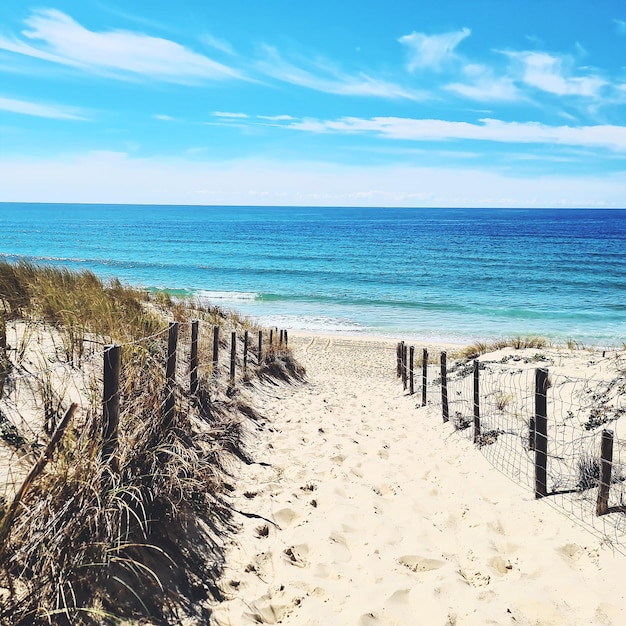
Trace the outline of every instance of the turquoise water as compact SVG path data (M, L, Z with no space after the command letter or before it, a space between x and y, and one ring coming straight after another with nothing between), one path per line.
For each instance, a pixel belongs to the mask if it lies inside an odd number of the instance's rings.
M536 334L563 341L568 339L604 346L626 342L626 210L539 210L299 208L27 204L0 203L0 255L11 261L20 259L90 270L103 277L116 277L133 285L180 290L283 328L462 342L506 336Z

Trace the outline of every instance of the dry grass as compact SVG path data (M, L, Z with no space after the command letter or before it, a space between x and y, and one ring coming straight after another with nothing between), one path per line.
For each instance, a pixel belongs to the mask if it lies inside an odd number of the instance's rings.
M242 398L241 389L222 376L219 383L211 368L200 369L198 392L192 395L187 387L183 362L176 387L177 409L171 422L163 419L164 366L167 344L167 319L181 322L181 345L188 345L189 321L193 318L222 327L221 337L228 337L231 330L258 330L247 321L233 317L216 308L200 308L190 301L174 301L167 295L152 296L114 281L105 284L88 272L76 273L63 269L0 262L0 401L14 372L20 371L18 346L7 347L6 326L18 319L35 325L45 321L51 337L60 337L59 360L74 367L95 367L85 356L85 345L122 343L121 409L117 451L113 460L103 458L101 372L96 366L84 390L81 407L54 451L45 458L42 472L24 489L19 505L0 539L0 624L22 625L55 624L117 624L124 620L144 624L177 624L187 617L202 625L208 622L211 603L221 598L216 582L222 570L224 538L236 529L224 487L234 457L250 462L244 450L245 422L263 420ZM302 379L304 372L284 346L271 345L260 360L248 366L246 381ZM66 404L43 373L40 386L43 438L54 429L57 414ZM201 360L210 361L206 339L201 345Z
M467 361L477 358L481 355L499 350L504 348L511 347L515 349L532 348L545 348L548 344L546 338L531 336L524 337L518 336L489 342L477 342L465 348L460 352L459 357Z

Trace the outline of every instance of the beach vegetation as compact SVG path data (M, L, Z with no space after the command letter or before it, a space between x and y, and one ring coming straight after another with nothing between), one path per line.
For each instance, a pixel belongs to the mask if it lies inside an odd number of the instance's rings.
M586 455L579 458L577 464L577 473L578 479L576 487L578 491L583 491L597 487L600 482L600 459L593 456Z
M504 412L509 404L514 399L512 394L500 391L495 394L495 403L496 407L500 412Z
M484 354L497 351L506 348L511 347L517 350L528 348L545 348L548 344L547 339L536 336L528 336L524 337L516 336L517 337L506 338L495 340L490 342L480 341L474 343L462 349L459 356L467 361L475 359Z
M191 299L166 297L121 284L118 280L102 281L91 272L0 261L0 390L0 439L13 451L21 466L35 468L4 492L0 524L0 624L19 626L53 624L181 623L187 618L208 624L212 603L223 598L218 584L227 538L238 526L228 500L230 467L234 459L251 462L243 441L248 421L260 426L264 420L246 400L243 391L225 377L212 376L211 345L206 332L199 343L200 361L197 390L193 395L183 383L175 383L176 407L169 420L164 419L165 367L168 323L174 319L181 322L179 343L189 346L191 319L220 326L222 339L232 331L242 334L242 322L214 306L199 306ZM114 457L104 453L102 414L102 349L113 342L121 346L120 415ZM303 378L304 371L284 344L248 364L248 380L290 381ZM34 421L26 429L18 428L11 417L18 400L9 384L15 371L32 384ZM7 334L18 339L16 349L8 349ZM180 380L187 379L186 363L180 364ZM48 348L38 362L36 355L45 343ZM258 330L246 319L246 329Z

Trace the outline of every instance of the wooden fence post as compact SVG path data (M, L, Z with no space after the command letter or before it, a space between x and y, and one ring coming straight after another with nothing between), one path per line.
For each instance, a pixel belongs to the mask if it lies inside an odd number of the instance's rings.
M259 329L258 334L258 349L257 364L261 365L262 359L262 355L263 331Z
M103 437L102 458L115 466L117 462L116 459L118 443L118 430L120 405L119 388L121 361L120 352L120 346L114 345L106 345L104 351L104 361L103 376L104 380L103 403Z
M285 329L284 334L285 348L288 348L288 333L287 329Z
M608 503L612 472L613 448L613 440L614 434L612 430L605 429L602 431L601 448L601 456L600 479L596 509L596 515L599 516L606 514L608 511Z
M231 337L231 344L230 367L230 377L231 383L234 382L235 378L236 353L236 332L232 330Z
M216 325L213 329L213 343L212 366L212 373L215 378L217 375L217 371L219 352L219 331L220 327Z
M547 495L547 404L548 370L543 368L537 368L535 371L535 438L534 442L535 450L535 497L539 498Z
M190 392L193 396L198 392L198 336L199 320L192 320L191 325L191 340L190 363Z
M168 331L168 348L166 366L166 385L163 418L163 428L164 432L168 430L174 418L175 410L175 383L176 359L179 324L176 322L171 322Z
M473 364L473 412L474 416L473 425L473 440L474 444L478 444L480 437L480 410L479 377L479 361L476 359Z
M407 352L408 348L406 344L402 341L402 374L403 390L407 390Z
M248 349L249 334L248 330L245 330L244 335L243 357L243 365L244 373L247 369Z
M427 402L427 381L428 355L428 351L425 347L423 350L422 373L422 406L426 406Z
M284 335L284 330L281 329L280 332L279 347L282 348Z
M410 395L414 395L414 353L415 349L412 345L409 350L409 391Z
M442 417L444 423L449 421L448 395L447 392L447 353L444 351L442 351L440 356L441 376L441 388L442 410Z
M399 342L397 345L396 353L397 369L397 378L400 378L402 375L402 348L403 342Z
M274 333L273 329L270 329L269 334L269 338L267 354L270 355L273 351L273 337Z

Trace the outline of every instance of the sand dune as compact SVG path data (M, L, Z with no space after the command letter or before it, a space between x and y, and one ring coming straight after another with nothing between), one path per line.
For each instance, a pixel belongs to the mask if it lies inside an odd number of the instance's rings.
M257 397L257 409L271 420L249 436L250 452L257 463L236 468L235 507L256 517L240 517L242 528L229 550L226 574L221 584L228 599L214 608L213 623L220 626L259 623L389 625L620 625L626 623L626 557L571 519L497 471L471 443L441 421L438 408L417 406L419 398L407 396L394 376L395 344L319 337L291 337L298 358L307 369L307 383L289 386L264 387Z

